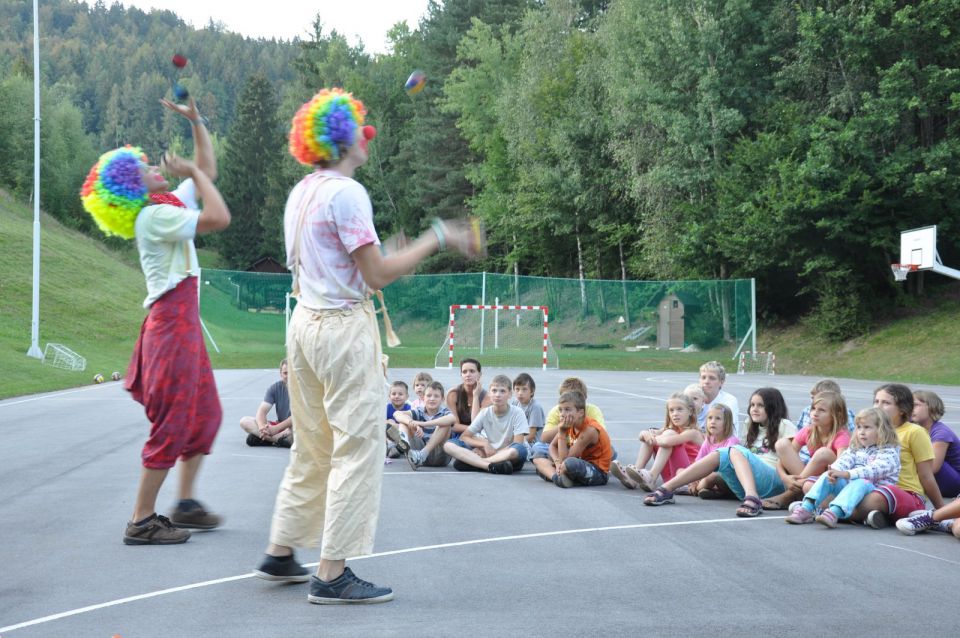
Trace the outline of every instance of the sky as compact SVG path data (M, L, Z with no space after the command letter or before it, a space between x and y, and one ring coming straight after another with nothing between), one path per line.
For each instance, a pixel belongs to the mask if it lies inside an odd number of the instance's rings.
M367 53L386 53L386 32L397 22L405 20L412 31L416 29L420 19L427 9L428 0L298 0L266 0L262 2L248 2L241 0L119 0L125 6L135 6L147 12L152 8L172 11L196 28L204 27L211 17L217 22L225 23L227 29L251 37L274 37L288 40L298 36L305 40L312 32L312 22L319 12L326 33L335 30L342 34L354 45L361 39Z

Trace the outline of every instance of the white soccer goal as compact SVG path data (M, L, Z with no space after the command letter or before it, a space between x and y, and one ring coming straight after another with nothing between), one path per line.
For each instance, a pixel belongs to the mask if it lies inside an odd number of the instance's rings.
M773 352L741 351L739 359L737 374L758 374L775 375L775 356Z
M57 368L73 371L84 371L86 367L86 359L63 344L48 342L45 348L42 359L42 363Z
M466 357L477 358L485 365L496 367L526 367L559 368L558 357L549 339L548 322L548 307L542 306L493 305L451 305L449 312L449 326L445 340L435 358L435 368L453 368L455 361Z

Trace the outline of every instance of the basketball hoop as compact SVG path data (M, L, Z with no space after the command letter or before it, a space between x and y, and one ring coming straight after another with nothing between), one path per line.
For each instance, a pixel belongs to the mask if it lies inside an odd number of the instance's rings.
M918 270L918 266L914 264L908 264L892 263L891 268L892 272L896 281L906 281L908 273Z

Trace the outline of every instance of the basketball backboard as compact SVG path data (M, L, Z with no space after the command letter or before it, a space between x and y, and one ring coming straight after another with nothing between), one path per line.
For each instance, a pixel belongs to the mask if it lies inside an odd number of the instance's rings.
M903 231L901 234L900 264L909 265L914 265L921 270L934 268L936 261L936 225Z

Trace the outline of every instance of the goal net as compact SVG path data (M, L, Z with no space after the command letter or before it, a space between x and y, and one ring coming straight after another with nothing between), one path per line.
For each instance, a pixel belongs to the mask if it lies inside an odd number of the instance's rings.
M43 353L42 363L53 367L71 371L85 371L87 362L85 358L72 350L63 344L48 342Z
M484 366L532 368L559 368L558 357L549 339L548 324L548 308L544 306L490 305L451 305L449 311L449 323L445 340L435 358L435 367L440 368L454 367L455 363L464 357L477 358Z
M738 374L758 374L775 375L775 355L771 352L741 351L739 358L738 369Z

